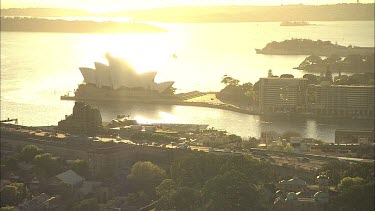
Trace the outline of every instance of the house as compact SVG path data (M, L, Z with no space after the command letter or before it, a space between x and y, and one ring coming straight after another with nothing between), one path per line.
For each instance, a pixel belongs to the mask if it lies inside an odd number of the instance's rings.
M84 178L79 175L75 172L71 170L69 170L67 171L55 176L55 177L63 183L68 185L72 187L77 187L82 185L85 180Z
M294 179L284 180L280 181L278 184L279 188L284 191L287 192L295 192L304 191L307 187L307 183L303 180L302 180L297 177L292 178Z

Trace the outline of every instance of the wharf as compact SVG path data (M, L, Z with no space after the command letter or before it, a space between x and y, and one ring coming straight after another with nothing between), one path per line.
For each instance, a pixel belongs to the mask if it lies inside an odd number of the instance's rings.
M128 102L132 103L153 104L175 105L188 106L205 107L209 108L213 108L231 111L239 113L254 115L258 115L260 114L256 110L252 110L240 108L230 104L222 103L198 102L200 101L189 101L189 99L184 100L178 99L180 98L174 99L150 99L130 98L101 98L100 101L113 102ZM95 98L84 97L68 96L61 96L61 100L85 101L87 100L92 101L99 101L99 99ZM202 96L211 94L212 93L207 93Z

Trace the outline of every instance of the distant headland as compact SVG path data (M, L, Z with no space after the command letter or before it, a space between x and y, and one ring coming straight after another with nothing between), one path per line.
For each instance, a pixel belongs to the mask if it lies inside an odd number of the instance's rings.
M275 22L300 20L307 21L374 21L374 4L369 4L353 3L351 4L315 5L306 5L300 4L273 6L194 6L176 7L121 11L95 14L80 10L49 8L17 8L1 9L2 16L19 16L42 17L65 17L70 16L79 17L86 16L127 17L137 20L144 21L167 22L258 22Z
M374 73L375 66L374 65L374 54L362 55L357 54L353 54L343 58L336 55L331 56L326 58L322 58L318 56L313 55L306 58L299 66L294 68L300 70L305 70L309 72L314 72L319 73L326 70L328 67L331 71L335 72L356 73L360 73L365 72Z
M331 43L330 41L326 41L318 40L316 41L308 39L289 39L291 40L286 40L279 42L274 41L269 43L262 49L255 49L258 54L283 55L305 55L328 56L335 55L344 57L349 55L356 54L365 55L370 54L374 54L374 47L359 47L350 45L346 47L341 45Z
M83 21L69 21L60 19L56 20L37 18L13 17L1 17L1 31L26 32L48 32L71 33L145 33L166 32L166 30L162 28L148 24L143 23L125 22L111 22L109 21L105 22Z

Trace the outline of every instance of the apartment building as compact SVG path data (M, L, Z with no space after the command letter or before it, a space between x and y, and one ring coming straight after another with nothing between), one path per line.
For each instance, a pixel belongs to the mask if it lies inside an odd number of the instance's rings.
M260 110L263 114L286 113L301 113L305 112L306 107L307 103L307 79L301 78L284 78L270 77L268 78L260 78L260 93L259 91L260 99Z
M374 118L374 86L352 85L332 85L328 83L323 84L311 86L309 88L313 89L311 93L313 93L315 102L310 106L309 110L316 114L318 116L328 116L349 117L363 119Z

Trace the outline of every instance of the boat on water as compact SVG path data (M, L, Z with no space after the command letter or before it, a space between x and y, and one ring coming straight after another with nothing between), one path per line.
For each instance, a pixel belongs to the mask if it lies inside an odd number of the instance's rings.
M280 26L299 26L314 25L309 23L310 22L302 21L284 21L280 23Z

